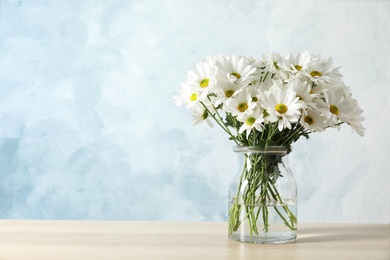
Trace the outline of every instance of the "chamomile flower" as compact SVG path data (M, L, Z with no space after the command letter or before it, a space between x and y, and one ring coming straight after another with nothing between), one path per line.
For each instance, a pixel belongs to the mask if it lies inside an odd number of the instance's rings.
M272 52L271 54L267 56L265 55L262 56L262 60L265 67L264 71L270 72L272 74L278 74L280 70L283 63L283 60L281 55L275 52Z
M296 96L300 99L299 100L298 102L302 104L302 109L307 109L308 107L312 108L316 108L317 107L315 102L313 102L313 99L318 96L314 94L311 94L311 86L306 82L302 82L299 80L294 80L292 81L291 81L287 84L289 88L296 92Z
M267 115L266 120L272 123L274 122L278 122L278 128L280 132L285 128L291 129L291 123L297 123L301 114L300 110L303 105L297 101L300 99L296 96L296 92L289 88L284 87L282 81L275 81L275 85L265 92L263 98L262 96L263 107L266 111Z
M200 125L205 122L211 127L213 127L212 123L210 119L210 115L206 108L202 105L199 103L193 107L191 115L193 119L193 122L194 126L199 125ZM210 112L213 110L209 110Z
M283 60L282 64L281 65L282 70L289 71L292 75L296 75L307 68L309 63L312 61L312 55L307 52L298 53L296 57L292 54L287 55Z
M187 72L187 81L190 86L196 89L197 88L201 91L208 91L214 87L216 82L216 69L215 64L214 64L208 60L204 61L202 60L195 65L195 69Z
M304 111L303 115L301 116L300 123L304 128L309 130L313 132L321 132L325 130L326 124L325 125L326 119L327 118L320 113L315 110L313 110L309 109Z
M364 112L363 111L357 104L357 101L356 103L354 102L355 107L353 112L350 116L350 118L348 122L347 122L355 132L361 136L364 136L365 128L363 127L361 122L364 121L365 118L360 115Z
M240 92L227 102L227 111L231 113L234 116L240 117L244 115L245 114L250 114L255 106L256 106L256 102L252 102L252 97L250 92L248 88L244 88L240 90Z
M254 130L254 128L261 133L264 127L263 123L264 121L263 116L263 112L261 109L257 109L251 114L247 114L240 118L238 120L243 123L239 130L239 134L242 134L245 130L246 132L246 136L248 140L250 134L253 128Z
M226 101L227 101L232 98L232 96L238 92L241 88L242 87L238 85L230 82L226 82L222 84L218 84L213 93L214 93L215 96L213 100L216 107L224 103L225 105Z
M252 58L241 56L235 56L227 56L220 60L216 60L216 64L218 67L217 77L218 85L230 84L234 84L239 88L252 82L254 78L253 74L257 69L253 64L254 62ZM234 93L227 93L227 95L231 95Z
M325 106L320 109L327 119L329 125L333 127L341 121L344 122L350 122L350 116L353 112L353 108L349 99L345 99L340 88L335 89L331 89L324 93L325 101Z
M247 88L251 97L251 101L257 103L259 103L261 95L264 90L263 88L264 88L263 84L261 84L255 83L257 84L247 86Z
M338 69L333 67L333 60L332 58L324 59L320 56L318 56L318 57L314 59L308 64L308 68L302 71L303 74L309 78L312 82L317 83L321 83L328 82L326 83L338 82L340 81L342 76L338 71Z
M174 98L176 100L176 104L177 106L186 105L186 108L189 109L193 108L198 102L199 97L201 91L197 88L192 87L188 84L184 83L181 83L179 90L180 95L175 95Z
M361 136L364 136L365 129L362 125L361 123L365 118L362 116L363 110L360 108L356 99L352 98L352 93L350 92L350 88L344 84L339 87L339 89L340 93L349 104L350 108L351 108L352 112L349 112L349 117L344 119L343 122L344 122L351 126L352 130L353 130Z

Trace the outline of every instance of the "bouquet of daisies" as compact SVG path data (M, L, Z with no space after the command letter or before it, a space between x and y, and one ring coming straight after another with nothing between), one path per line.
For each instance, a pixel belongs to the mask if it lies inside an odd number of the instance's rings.
M219 125L228 135L230 139L240 146L253 146L257 147L282 146L286 147L288 154L291 150L291 145L302 136L308 138L309 134L323 131L328 128L337 128L346 123L358 134L363 136L365 129L362 125L362 110L352 95L349 87L342 82L342 76L338 68L334 67L332 58L326 58L303 51L295 56L291 54L284 57L274 52L267 56L263 55L261 59L243 56L229 56L219 55L207 58L198 62L193 70L188 72L186 81L181 84L180 94L174 97L177 105L185 105L187 109L191 110L195 126L204 122L211 126L213 121Z

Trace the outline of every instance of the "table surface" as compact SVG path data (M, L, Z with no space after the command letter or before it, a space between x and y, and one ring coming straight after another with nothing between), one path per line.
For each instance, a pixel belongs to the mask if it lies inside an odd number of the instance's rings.
M138 260L147 259L264 259L332 259L389 259L389 225L385 224L300 224L297 243L278 245L269 245L249 244L228 240L227 235L227 222L141 222L119 221L58 221L36 220L0 220L0 260L9 259L37 259L41 260L66 259L134 259Z

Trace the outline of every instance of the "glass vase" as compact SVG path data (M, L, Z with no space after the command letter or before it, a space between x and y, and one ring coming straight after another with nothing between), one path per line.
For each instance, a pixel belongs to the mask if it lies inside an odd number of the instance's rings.
M238 159L237 166L229 186L229 207L228 226L229 238L233 240L250 243L271 244L290 243L296 241L297 233L297 190L296 183L288 164L288 155L285 147L275 146L264 148L245 146L237 146L232 149L238 154Z

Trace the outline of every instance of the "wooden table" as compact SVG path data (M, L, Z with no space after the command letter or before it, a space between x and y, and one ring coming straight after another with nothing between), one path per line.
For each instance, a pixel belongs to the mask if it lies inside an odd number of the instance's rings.
M135 222L113 221L54 221L0 220L0 260L10 259L14 260L21 259L25 260L32 259L46 260L69 259L85 259L89 260L106 259L182 259L186 260L195 259L298 259L309 260L325 259L329 260L342 259L384 259L389 260L389 225L383 224L299 224L298 242L290 244L278 245L258 245L248 244L232 241L227 238L227 224L223 222Z

